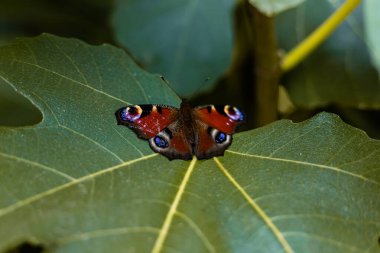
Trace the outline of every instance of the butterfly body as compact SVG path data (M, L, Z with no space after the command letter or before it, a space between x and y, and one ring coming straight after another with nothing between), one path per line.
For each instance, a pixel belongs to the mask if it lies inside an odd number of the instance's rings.
M170 160L177 159L190 160L194 154L199 159L207 159L216 156L223 155L225 150L232 143L232 135L235 131L236 127L244 121L244 115L237 108L226 105L224 106L217 106L209 105L192 108L188 102L184 99L179 109L174 107L162 105L136 105L121 108L115 112L118 123L126 126L133 130L140 138L148 140L151 148L155 151L165 156Z

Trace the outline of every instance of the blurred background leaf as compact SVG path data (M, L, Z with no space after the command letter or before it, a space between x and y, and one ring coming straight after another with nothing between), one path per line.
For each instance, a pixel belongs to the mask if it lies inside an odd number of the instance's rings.
M288 90L290 96L296 105L305 108L314 108L333 104L347 107L365 109L380 109L380 87L379 76L371 61L368 44L364 33L363 16L363 9L360 5L335 32L301 64L292 71L285 74L282 81ZM286 50L290 49L300 42L324 21L344 1L329 1L307 1L298 7L276 17L279 42L279 47Z
M232 45L232 9L236 1L230 0L204 0L200 1L186 0L165 0L159 1L137 0L117 0L113 21L116 37L119 43L128 49L135 58L143 67L151 72L163 74L175 91L182 97L192 96L197 91L206 90L211 87L227 68L230 62ZM210 81L205 82L208 78Z
M23 0L2 0L0 3L0 34L17 34L21 36L33 36L38 35L44 32L53 33L70 37L75 37L91 43L97 44L107 42L113 42L113 33L109 26L109 15L113 8L113 0L66 0L60 1L38 0L31 1Z
M90 43L97 44L107 42L113 42L113 35L109 25L109 14L113 7L113 1L109 0L67 0L61 1L39 0L30 1L24 0L0 0L0 45L6 44L17 37L26 36L35 36L44 32L48 32L62 36L79 38ZM11 88L2 80L0 80L0 125L7 125L11 126L22 125L30 125L38 123L41 119L41 114L30 102Z
M368 43L369 49L372 59L374 65L377 69L380 73L380 34L379 30L380 24L380 17L379 13L380 7L380 1L376 0L367 0L363 2L364 22L365 29L366 35L366 40Z

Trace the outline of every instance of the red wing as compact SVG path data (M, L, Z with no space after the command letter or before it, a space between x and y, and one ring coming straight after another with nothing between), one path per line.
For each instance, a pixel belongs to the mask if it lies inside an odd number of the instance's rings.
M149 139L155 136L164 129L168 126L175 121L179 111L177 108L163 105L152 105L149 104L145 105L139 105L124 107L117 110L115 114L117 119L118 124L124 125L130 128L141 138L145 139Z
M244 120L244 114L240 110L235 107L229 106L228 105L222 106L218 106L208 105L210 106L195 107L195 113L198 118L209 126L227 134L231 134L235 132L236 127L241 124Z
M198 141L196 146L194 152L198 159L208 159L215 156L219 156L224 154L224 152L232 142L232 134L227 134L223 133L215 128L211 127L198 119L197 123Z

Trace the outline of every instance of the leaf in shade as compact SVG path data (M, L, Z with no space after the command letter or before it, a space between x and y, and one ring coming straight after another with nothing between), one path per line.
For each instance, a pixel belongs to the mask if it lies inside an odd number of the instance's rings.
M16 128L0 128L0 251L4 252L26 246L58 252L283 252L377 252L380 227L380 142L369 138L364 132L349 126L332 114L322 113L307 121L296 124L286 120L279 121L262 128L234 135L233 144L223 157L202 161L171 161L151 151L146 142L139 139L127 128L115 125L114 111L126 103L142 103L151 102L178 105L179 100L160 78L140 70L123 51L107 45L91 46L74 39L64 39L48 35L30 39L20 39L8 46L0 48L0 77L29 99L43 112L43 121L35 126Z
M188 96L210 87L217 78L225 71L229 64L232 47L232 9L235 2L231 0L216 1L212 0L195 1L183 0L171 0L159 1L135 0L131 1L117 0L113 21L118 41L129 50L132 54L148 71L164 75L178 94L182 96ZM213 80L205 83L206 78Z
M4 80L0 78L0 125L7 126L20 126L36 124L41 121L42 117L40 111L30 103L30 101L26 99L18 93L13 90Z
M299 106L307 108L319 107L334 104L361 109L373 109L380 108L380 88L379 75L371 64L367 42L364 35L362 20L362 9L360 6L332 35L301 64L292 71L285 75L283 81L292 100ZM334 5L331 1L307 1L295 9L276 17L277 27L280 47L289 50L301 41L315 29L333 12L341 5Z
M380 8L380 2L376 0L367 0L363 2L363 10L364 26L366 34L366 40L368 41L369 51L371 55L374 65L377 69L378 73L380 73L380 33L378 32L378 28L380 25L380 15L378 15L378 11Z

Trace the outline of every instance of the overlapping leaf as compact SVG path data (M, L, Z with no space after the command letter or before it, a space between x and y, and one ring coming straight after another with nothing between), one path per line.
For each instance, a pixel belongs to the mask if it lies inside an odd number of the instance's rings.
M363 109L380 109L380 83L378 73L372 65L369 51L371 50L365 37L363 26L363 14L360 5L357 10L345 20L343 24L317 49L298 67L286 75L283 81L293 101L299 106L309 108L324 106L334 104ZM309 1L277 17L277 26L279 38L279 46L285 50L289 50L299 43L320 25L340 6L337 2L327 1ZM368 27L376 27L375 23L367 24Z
M367 0L363 2L364 21L364 25L366 37L366 41L368 41L369 51L373 63L379 73L380 73L380 35L378 31L378 27L380 26L380 17L377 11L380 7L380 2L375 0Z
M203 161L172 161L151 152L146 142L140 140L126 128L115 125L114 110L127 103L165 103L177 105L178 99L160 78L141 71L121 50L108 46L89 46L79 41L44 35L34 39L21 39L9 46L0 49L0 77L28 98L42 111L44 118L40 124L27 128L0 128L0 251L4 252L25 241L38 242L52 252L339 252L377 252L380 227L380 155L380 142L370 139L362 132L346 125L336 116L323 113L304 123L296 124L286 121L280 121L260 129L235 135L234 143L224 157Z
M147 1L143 0L130 1L118 0L116 4L116 10L114 16L114 24L117 38L120 43L128 48L133 55L150 72L159 73L165 76L179 95L184 96L189 96L212 85L228 67L230 60L232 45L232 12L235 2L230 0L217 1L213 0L194 1L184 0ZM208 78L211 81L205 82Z

